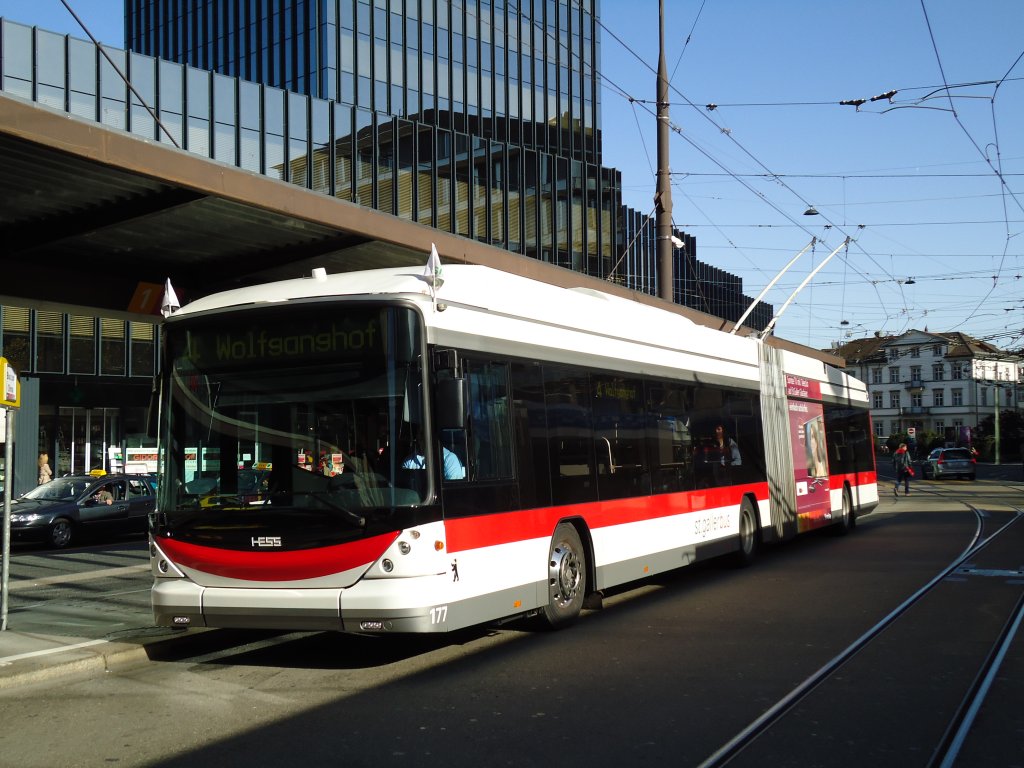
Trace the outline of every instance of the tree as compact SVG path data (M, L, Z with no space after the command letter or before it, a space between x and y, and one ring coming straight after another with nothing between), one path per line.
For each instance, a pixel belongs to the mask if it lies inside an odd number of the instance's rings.
M1024 449L1024 413L1014 409L1000 410L999 416L1000 438L1000 460L1007 459L1016 460ZM982 443L983 453L987 456L994 457L995 424L993 415L989 415L980 422L975 430L976 442Z

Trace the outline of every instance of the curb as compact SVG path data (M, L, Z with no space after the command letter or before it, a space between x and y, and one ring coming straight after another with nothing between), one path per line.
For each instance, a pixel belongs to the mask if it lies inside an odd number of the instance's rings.
M4 690L72 675L85 675L111 671L116 667L126 667L149 659L145 646L118 644L114 645L99 652L91 652L84 658L61 660L10 673L0 670L0 690ZM60 653L71 654L81 651L69 650Z
M7 632L2 634L15 637L26 650L0 667L0 691L66 676L98 674L124 668L153 660L172 660L195 653L195 647L205 635L218 633L202 630L192 635L172 635L132 642L98 639L69 644L53 643L58 638ZM146 630L141 630L137 635L143 635ZM72 638L59 638L66 641Z
M147 662L174 662L247 645L255 640L287 634L286 631L195 628L190 630L166 630L153 627L137 631L136 636L142 635L147 631L175 632L135 643L113 640L93 640L77 645L50 645L55 638L27 635L17 635L26 647L31 645L38 649L21 654L23 657L0 667L0 691L41 682L46 682L62 677L96 675L143 664Z

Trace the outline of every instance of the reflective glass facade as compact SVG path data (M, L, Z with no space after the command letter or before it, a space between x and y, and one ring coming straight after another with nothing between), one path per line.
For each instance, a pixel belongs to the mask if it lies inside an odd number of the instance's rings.
M222 73L131 52L106 49L144 101L157 112L159 125L92 43L9 22L0 22L0 89L156 141L173 142L192 152L405 218L657 295L654 221L622 205L619 171L601 166L596 92L598 47L594 16L587 1L459 2L324 0L317 2L129 0L127 21L130 41L179 41L199 63L221 62ZM739 279L696 260L696 240L677 231L688 247L675 253L675 302L729 319L737 319L748 302ZM269 34L282 24L294 33L280 55ZM762 328L771 317L771 306L761 305L747 323ZM243 78L274 73L288 89ZM369 86L360 86L360 61L369 62ZM242 55L239 30L257 50ZM314 95L336 87L342 98ZM442 70L449 86L444 91L435 79ZM353 31L354 49L344 33Z
M452 232L657 294L653 239L645 236L639 214L621 206L619 173L601 166L598 0L219 0L126 0L126 41L131 50L334 102L334 141L305 158L290 159L289 178L337 196ZM689 248L677 254L675 301L735 320L747 304L739 279L696 261L694 238L686 238ZM750 318L760 328L772 317L765 306ZM314 127L325 120L312 114Z
M129 50L203 69L458 132L593 163L600 163L598 66L600 52L595 0L239 0L196 2L190 0L126 0L126 43Z
M0 305L0 356L6 357L22 378L39 379L38 449L48 454L55 477L71 472L86 472L94 469L117 470L126 449L151 445L155 442L146 435L147 404L158 357L159 329L155 324L64 313L53 310Z

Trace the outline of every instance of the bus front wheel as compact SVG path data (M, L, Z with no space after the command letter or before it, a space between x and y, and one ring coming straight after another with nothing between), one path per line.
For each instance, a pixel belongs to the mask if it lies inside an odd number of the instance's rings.
M542 609L543 617L551 628L560 628L571 623L579 616L585 596L586 578L586 556L579 534L573 525L561 522L555 529L549 549L548 570L548 596L547 605Z

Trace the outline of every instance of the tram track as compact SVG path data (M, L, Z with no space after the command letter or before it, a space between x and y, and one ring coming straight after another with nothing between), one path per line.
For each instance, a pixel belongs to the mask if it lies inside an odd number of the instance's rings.
M1009 569L983 568L985 555L1008 537L1024 535L1024 510L1014 506L998 511L984 508L957 499L976 516L975 530L964 550L934 577L907 598L877 623L776 702L699 764L700 768L715 768L743 763L757 764L763 757L758 747L814 694L819 693L845 668L877 643L882 634L894 627L911 611L922 604L944 584L976 577L1004 576L1012 582L1016 573L1013 568L1024 569L1019 558ZM990 691L1010 646L1019 635L1024 617L1024 572L1021 572L1014 607L1007 614L953 713L943 725L941 738L933 742L927 768L947 768L953 766ZM1008 521L997 524L996 515L1012 514ZM998 526L986 536L986 527Z

